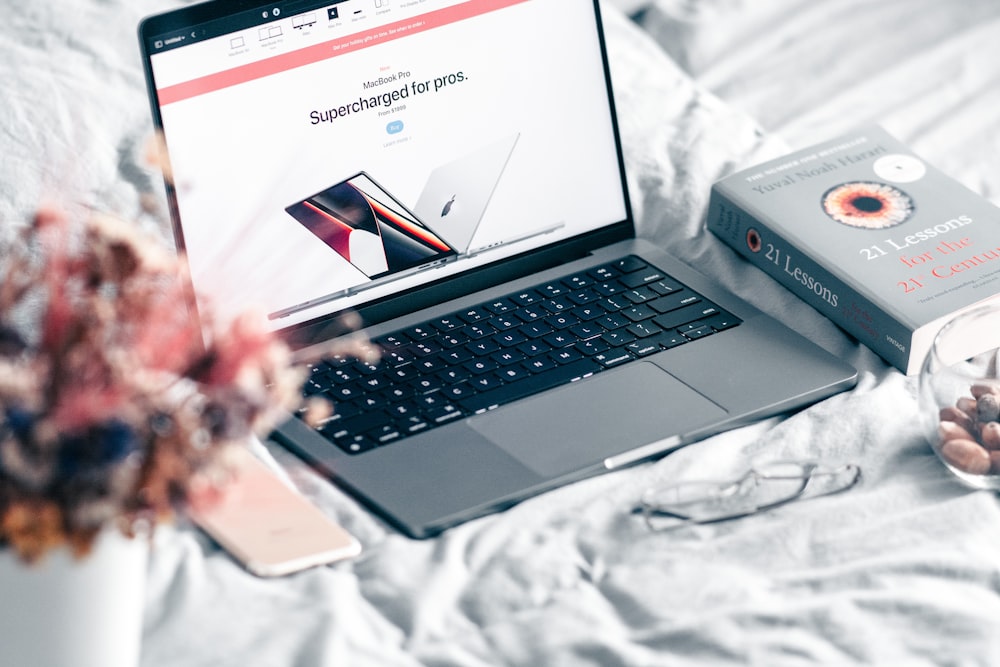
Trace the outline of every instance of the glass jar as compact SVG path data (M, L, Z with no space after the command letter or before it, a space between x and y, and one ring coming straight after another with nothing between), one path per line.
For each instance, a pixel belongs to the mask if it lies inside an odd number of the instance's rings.
M934 451L949 470L965 483L975 488L1000 489L1000 368L1000 304L973 309L952 319L937 334L923 365L920 378L920 408L926 433Z

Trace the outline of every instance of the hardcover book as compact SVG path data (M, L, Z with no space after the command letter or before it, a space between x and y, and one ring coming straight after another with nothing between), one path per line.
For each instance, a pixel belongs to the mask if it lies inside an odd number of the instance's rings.
M872 126L736 173L717 182L712 188L707 221L708 229L907 375L918 372L937 332L953 315L995 298L1000 291L1000 209L921 159L879 126Z

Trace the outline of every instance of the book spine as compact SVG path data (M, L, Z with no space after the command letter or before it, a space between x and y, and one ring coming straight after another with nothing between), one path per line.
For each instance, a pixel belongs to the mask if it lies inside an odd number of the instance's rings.
M825 268L811 256L774 231L762 216L751 213L750 207L742 206L717 186L711 190L707 222L707 228L741 255L904 373L912 372L910 354L913 331L846 282Z

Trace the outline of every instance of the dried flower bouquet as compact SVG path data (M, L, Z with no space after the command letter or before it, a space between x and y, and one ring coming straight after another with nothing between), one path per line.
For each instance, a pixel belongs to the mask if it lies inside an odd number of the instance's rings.
M59 209L44 208L0 256L0 542L31 562L57 546L69 546L77 556L86 554L98 532L113 524L130 533L169 517L186 504L210 497L221 472L224 478L226 448L243 445L250 434L268 431L279 414L297 406L305 370L293 364L290 350L250 315L224 323L194 317L187 307L184 262L172 251L141 235L132 223L89 211L74 217Z

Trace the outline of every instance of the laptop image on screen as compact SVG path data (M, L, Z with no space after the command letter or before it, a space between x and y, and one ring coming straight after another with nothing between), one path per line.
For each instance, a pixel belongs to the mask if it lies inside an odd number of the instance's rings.
M373 13L365 0L339 2L212 0L148 17L139 28L154 121L164 134L173 178L167 186L178 244L188 256L194 292L235 313L251 307L282 315L267 322L305 355L341 333L340 314L355 310L384 354L377 365L331 356L313 363L305 392L328 397L337 407L333 418L314 429L292 414L272 436L406 535L422 538L570 482L658 456L717 432L811 403L855 384L856 370L635 234L597 0L434 0L388 4ZM290 28L304 12L320 17L299 31Z
M438 235L428 229L411 213L395 200L367 174L359 173L286 208L288 213L361 272L368 278L382 277L455 255L455 250Z
M414 208L415 213L421 220L461 253L478 251L471 244L497 184L507 164L518 137L514 135L475 150L436 168L432 172Z

